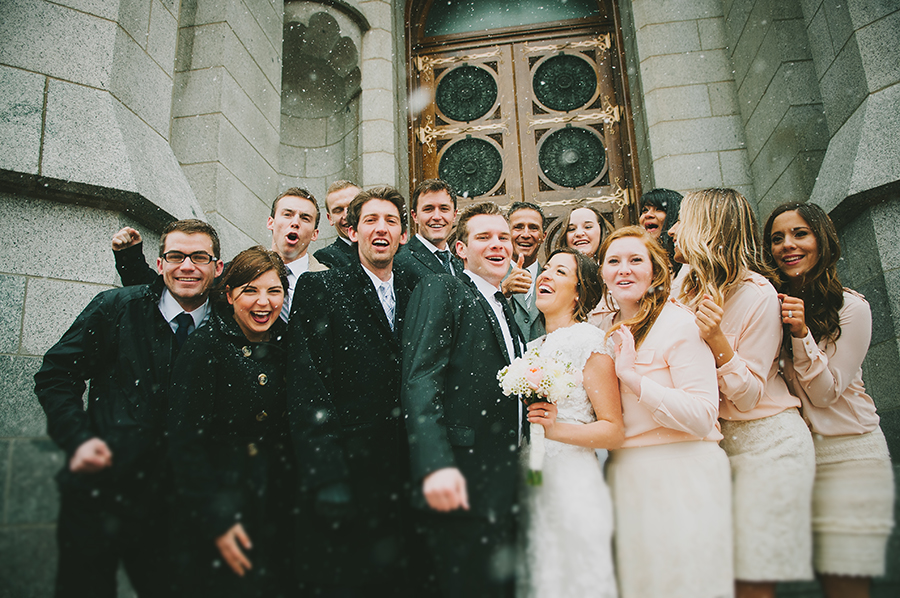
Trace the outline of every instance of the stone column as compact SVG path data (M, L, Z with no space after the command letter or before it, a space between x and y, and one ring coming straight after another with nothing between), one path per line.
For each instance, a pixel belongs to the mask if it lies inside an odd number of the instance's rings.
M181 11L172 113L172 146L208 220L219 231L225 256L230 256L255 243L271 244L265 223L278 188L277 170L280 132L282 29L283 2L262 0L185 0Z
M397 185L400 164L397 158L398 147L402 147L404 152L408 151L405 145L398 145L397 125L407 120L398 118L398 89L394 55L394 32L391 3L383 0L366 0L359 3L359 8L366 16L372 28L364 34L362 45L362 90L360 106L360 184L365 186L380 185ZM402 7L396 10L402 13Z

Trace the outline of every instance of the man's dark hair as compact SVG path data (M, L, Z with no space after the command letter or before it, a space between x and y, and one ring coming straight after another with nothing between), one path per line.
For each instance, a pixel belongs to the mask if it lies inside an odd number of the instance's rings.
M536 211L541 216L542 224L542 230L546 225L546 218L540 206L536 204L528 202L513 202L508 211L506 216L507 220L510 220L513 214L518 211L526 209Z
M286 190L279 194L275 199L272 205L270 217L274 218L276 213L278 204L281 199L288 196L300 197L309 201L313 204L315 211L315 228L318 228L320 217L320 211L316 199L310 192L302 188L294 187Z
M181 232L185 234L206 234L212 240L213 257L220 258L220 241L217 233L211 225L198 219L185 219L172 222L163 230L160 238L159 251L159 256L162 257L165 251L166 238L170 232Z
M363 206L369 201L375 199L381 199L393 203L398 209L403 233L407 232L407 216L405 199L396 188L388 186L376 187L365 191L361 191L351 202L348 207L347 218L349 226L358 231L359 221Z
M498 206L492 202L483 202L481 203L473 204L464 209L459 219L456 229L456 240L468 245L468 233L467 226L469 221L474 217L480 215L495 215L504 216Z
M446 191L452 200L454 210L457 210L457 195L449 184L445 181L441 179L427 179L419 184L415 189L413 193L410 207L413 212L418 212L418 200L421 195L425 193L437 192L442 191Z

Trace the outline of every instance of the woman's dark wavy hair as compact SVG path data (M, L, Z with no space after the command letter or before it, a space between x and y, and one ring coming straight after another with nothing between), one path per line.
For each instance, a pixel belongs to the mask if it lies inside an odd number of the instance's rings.
M819 206L813 203L786 203L775 208L766 221L763 233L763 248L764 258L777 274L771 281L779 292L797 296L804 301L806 323L817 342L824 340L835 342L841 335L839 311L843 305L843 286L838 277L836 265L841 255L839 240L835 226L825 211ZM818 260L809 272L804 275L800 288L795 288L778 269L771 250L772 227L776 217L788 211L796 211L809 227L817 242L818 250Z
M596 263L589 257L575 249L566 247L554 250L549 256L547 262L554 256L558 254L565 254L572 255L576 260L577 299L575 308L574 317L577 322L586 322L590 313L599 302L602 297L602 283L599 276L599 269Z
M640 200L640 212L642 212L645 206L651 206L666 213L665 222L658 240L669 256L672 268L677 271L680 266L674 259L675 250L674 241L668 234L669 229L678 221L679 217L681 201L684 197L679 193L670 189L658 188L644 193Z
M259 245L247 249L241 252L231 261L213 290L212 295L215 300L222 303L226 302L225 296L228 290L243 286L251 282L261 275L271 270L275 271L281 282L286 295L289 287L287 271L282 259L277 253L267 250Z

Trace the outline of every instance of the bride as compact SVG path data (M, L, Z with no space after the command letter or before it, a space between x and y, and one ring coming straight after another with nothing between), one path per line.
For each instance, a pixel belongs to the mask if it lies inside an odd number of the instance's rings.
M536 304L544 317L547 335L532 342L529 347L540 346L541 355L572 364L575 370L583 372L583 383L557 404L558 414L555 419L537 402L528 408L528 422L544 425L546 453L543 469L543 484L529 488L525 495L527 556L519 595L538 598L559 597L615 597L617 593L611 551L613 513L610 495L594 450L619 448L624 439L622 411L611 346L605 340L603 332L586 322L588 313L600 301L601 291L596 262L573 249L564 248L553 252L536 281Z

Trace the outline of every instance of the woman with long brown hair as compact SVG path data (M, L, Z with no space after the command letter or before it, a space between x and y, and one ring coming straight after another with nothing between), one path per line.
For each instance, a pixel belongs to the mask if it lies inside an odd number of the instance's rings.
M692 313L669 298L670 280L668 255L642 227L632 226L616 230L603 242L600 251L604 293L614 298L617 309L600 320L599 327L618 343L615 368L619 382L625 429L625 443L611 453L607 474L614 501L616 570L622 598L717 598L733 594L729 463L718 443L722 436L717 427L718 396L713 355L701 338Z
M566 247L575 249L597 262L599 258L599 247L603 240L609 233L610 226L599 210L592 206L580 206L572 209L566 216L556 234L554 249L560 249Z
M775 208L764 226L764 248L767 261L779 274L772 279L780 293L782 321L789 331L782 348L784 376L793 394L801 399L803 416L813 433L816 459L812 525L815 567L827 598L868 598L871 577L884 575L886 546L893 523L893 477L889 453L872 398L866 393L862 378L862 365L871 339L872 323L871 308L862 296L842 286L836 268L841 252L837 232L830 218L817 204L792 202Z
M774 597L776 582L811 579L810 506L814 468L812 438L799 413L800 400L791 395L779 371L779 356L782 336L779 298L764 274L771 272L764 262L755 217L747 199L733 189L708 189L688 194L681 203L680 221L670 231L676 242L676 259L680 256L691 266L678 299L695 311L700 334L714 354L720 395L719 416L724 437L722 445L730 460L732 472L736 593L738 597Z

